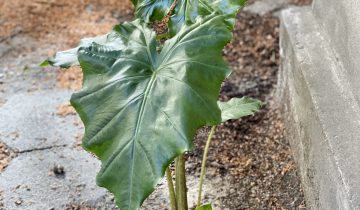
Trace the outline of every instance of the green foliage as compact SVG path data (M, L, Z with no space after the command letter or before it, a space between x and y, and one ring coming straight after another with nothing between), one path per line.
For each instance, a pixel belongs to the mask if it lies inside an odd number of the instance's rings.
M156 34L139 20L116 26L106 45L93 44L79 49L78 56L84 75L83 89L72 96L71 101L86 126L83 145L87 150L97 155L102 162L102 168L97 177L97 183L101 186L105 187L115 194L117 203L120 209L137 209L154 188L164 174L165 169L174 158L192 148L192 140L198 128L207 125L215 125L221 123L221 114L217 104L217 99L221 83L230 72L222 57L222 50L225 44L230 41L231 33L224 16L215 14L199 20L193 25L185 28L173 38L166 41L161 52L157 52Z
M218 104L221 110L222 116L222 122L224 122L231 119L239 119L239 118L247 116L252 115L257 111L258 111L261 106L261 102L258 100L247 97L242 97L244 98L233 98L227 102L220 102L219 100Z
M212 210L212 208L211 204L205 204L203 205L198 207L194 210Z
M177 4L169 22L169 32L171 36L172 36L179 32L184 25L190 25L195 23L197 18L207 16L213 13L220 14L226 16L228 24L232 25L234 22L237 10L245 4L246 0L177 0ZM152 0L133 0L136 12L135 13L137 17L149 22L149 21L160 20L168 13L173 0L164 0L160 1Z
M135 16L140 19L144 20L146 22L151 22L157 20L162 20L167 13L168 13L173 1L171 0L132 0L133 5L134 3L135 11Z
M115 26L111 33L98 37L83 39L77 48L57 53L54 57L43 62L42 66L50 65L68 68L72 65L81 65L84 77L82 89L71 96L71 103L79 114L85 126L85 133L83 141L83 147L97 156L102 161L102 167L97 176L97 184L106 188L115 195L116 202L121 210L137 210L164 175L166 167L178 156L192 148L192 141L198 128L207 125L217 125L229 119L235 119L251 114L259 108L260 102L249 98L233 99L228 102L217 102L221 83L231 73L222 56L222 49L231 39L236 12L243 4L244 0L178 0L174 15L170 19L170 33L172 37L163 44L157 43L156 34L148 26L149 21L160 20L168 13L172 0L133 0L136 10L137 20ZM204 205L197 210L211 209L211 205Z

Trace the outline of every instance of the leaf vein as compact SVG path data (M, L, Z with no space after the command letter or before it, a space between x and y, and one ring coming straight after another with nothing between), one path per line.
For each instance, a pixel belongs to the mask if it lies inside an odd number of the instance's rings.
M195 90L188 84L183 81L167 75L159 74L158 75L158 76L170 79L178 82L183 84L187 87L198 97L208 110L214 118L215 120L217 117L213 112L213 111L210 106L209 108L209 106L207 102L206 104L206 100Z
M226 68L222 68L220 67L207 64L193 60L189 59L184 59L180 60L177 60L173 62L168 63L162 66L156 71L159 72L169 66L177 63L187 62L189 63L193 63L205 66L211 68L222 70L227 70Z
M120 60L122 59L135 62L136 63L141 64L151 69L152 68L151 65L148 64L144 62L142 62L138 60L129 58L130 57L118 57L116 61L113 63L112 67L122 61Z
M136 78L145 78L151 76L149 75L138 75L134 76L131 76L119 78L115 80L110 82L111 83L106 84L98 89L94 91L91 91L87 94L81 96L80 98L82 98L82 99L92 95L106 88L110 87L114 85L118 82L126 80L130 80Z
M173 127L176 132L180 135L182 139L186 144L188 143L187 139L183 133L179 131L181 129L178 129L178 128L174 122L173 123L171 119L168 115L165 111L164 111L151 100L150 99L150 103L160 111L170 123Z
M154 178L156 174L155 173L156 169L155 171L155 168L150 160L149 156L150 156L147 151L146 151L144 147L140 141L138 141L138 143L140 146L140 147L143 151L145 155L144 155L146 158L151 168L151 172L153 177Z
M132 99L129 101L122 107L121 108L116 115L112 116L110 120L109 118L109 121L96 132L96 134L94 134L92 138L89 139L87 144L91 144L92 143L95 138L96 140L96 138L102 130L106 129L113 120L118 116L131 104L141 98L144 94L142 93L136 96Z

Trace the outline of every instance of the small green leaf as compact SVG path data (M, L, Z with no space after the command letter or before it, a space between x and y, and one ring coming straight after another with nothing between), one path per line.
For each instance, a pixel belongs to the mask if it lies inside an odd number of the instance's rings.
M46 67L50 65L49 61L47 60L45 60L38 66L42 67Z
M91 38L87 38L81 39L79 46L75 48L69 50L58 52L52 57L44 61L39 65L42 67L46 67L50 65L53 66L57 66L63 68L68 68L72 66L79 65L78 58L78 51L80 47L87 47L94 43L100 44L104 44L106 43L108 34L104 35Z
M198 207L194 210L212 210L212 208L211 204L205 204L203 205Z
M224 122L231 119L238 119L245 116L252 115L257 111L258 111L261 106L261 101L247 97L242 97L244 98L233 98L227 102L220 102L219 100L218 104L222 112L222 122Z

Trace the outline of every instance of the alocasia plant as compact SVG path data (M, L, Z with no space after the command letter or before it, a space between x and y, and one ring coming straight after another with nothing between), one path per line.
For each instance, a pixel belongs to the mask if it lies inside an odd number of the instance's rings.
M221 114L217 104L217 99L221 83L229 72L221 56L222 48L230 39L230 33L225 33L229 29L224 25L220 25L209 30L208 24L219 24L218 21L224 21L220 15L201 20L194 26L185 28L182 32L166 42L160 54L156 51L156 34L138 20L120 25L114 28L117 35L113 42L119 42L120 49L112 42L112 47L96 44L81 48L78 53L80 63L84 73L84 80L83 89L72 96L71 102L79 114L85 125L86 129L83 144L86 149L96 154L102 161L102 168L97 177L98 184L107 188L117 196L120 209L137 209L145 198L152 192L154 187L164 174L166 168L175 157L190 149L197 129L205 125L215 125L221 123ZM209 39L212 34L224 34Z
M231 40L234 20L237 11L242 5L244 1L198 1L178 1L172 21L177 20L177 26L169 29L172 36L162 44L157 42L156 33L149 28L147 22L156 19L160 19L167 14L172 1L160 0L147 1L133 0L138 19L115 26L112 32L103 36L83 40L79 47L68 51L57 53L55 57L45 61L43 65L49 64L66 67L80 63L84 76L82 89L71 96L71 103L79 114L85 126L85 134L83 140L83 147L97 156L102 161L102 167L97 176L97 184L106 188L115 195L117 205L122 210L136 210L150 194L163 176L170 163L178 156L191 149L193 139L198 128L208 125L215 126L228 119L234 119L254 113L259 107L259 101L247 98L232 100L228 102L217 102L221 83L231 72L222 56L223 47Z

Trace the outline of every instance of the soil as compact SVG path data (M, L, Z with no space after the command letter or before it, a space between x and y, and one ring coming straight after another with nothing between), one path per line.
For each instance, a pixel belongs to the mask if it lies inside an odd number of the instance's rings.
M0 1L0 9L1 13L0 18L1 29L0 34L0 40L9 37L19 34L26 34L36 39L46 39L46 43L61 44L65 47L77 44L80 38L87 36L95 36L101 34L107 33L114 25L120 21L129 20L132 16L132 5L130 0L83 0L79 1L67 0L38 0L24 1L16 0L14 1Z
M83 75L80 67L71 67L71 68L64 70L60 70L58 74L56 79L57 81L57 87L65 89L69 89L75 91L81 89L82 85L82 83Z
M15 157L15 153L4 144L1 141L0 144L0 173L4 171L4 170L12 159Z
M71 106L70 102L66 102L62 104L57 107L57 111L56 114L62 117L65 117L69 115L75 115L76 113L75 109Z
M230 177L230 187L225 196L219 198L223 206L229 209L306 209L301 184L288 142L284 135L284 126L278 106L272 95L276 86L279 61L279 20L271 15L261 16L241 12L238 17L233 41L225 48L224 53L233 71L232 75L227 79L222 88L221 95L221 100L227 100L233 97L249 96L260 99L264 102L262 109L254 116L234 121L227 122L217 128L210 150L208 165L208 180L218 176ZM202 130L196 140L195 151L188 154L190 163L189 173L199 171L202 152L208 132Z
M261 100L265 103L262 108L256 115L239 120L227 122L217 128L210 149L205 190L205 200L213 202L216 208L224 210L257 209L306 209L304 198L300 181L287 139L284 135L284 126L277 102L272 96L276 86L279 61L279 20L270 14L263 16L241 12L238 17L234 34L234 40L224 49L224 55L234 73L224 82L221 92L221 100L227 100L234 97L250 96ZM132 19L132 7L129 1L105 0L85 0L79 1L63 0L51 1L36 0L28 1L14 0L0 2L0 43L18 36L30 36L42 49L50 49L45 53L50 56L55 49L60 50L75 46L80 38L99 35L108 32L115 23ZM201 156L208 132L208 127L199 131L195 141L195 149L187 154L187 170L191 178L189 182L191 187L196 182L199 175ZM67 71L59 70L56 74L57 87L73 90L81 88L82 76L80 68L73 68ZM0 173L14 155L4 144L0 143ZM57 115L75 114L68 104L59 104ZM67 209L74 210L97 209L89 206L70 204ZM302 5L309 4L310 0L291 0L292 4Z
M312 0L291 0L291 3L298 6L310 5L312 2Z

